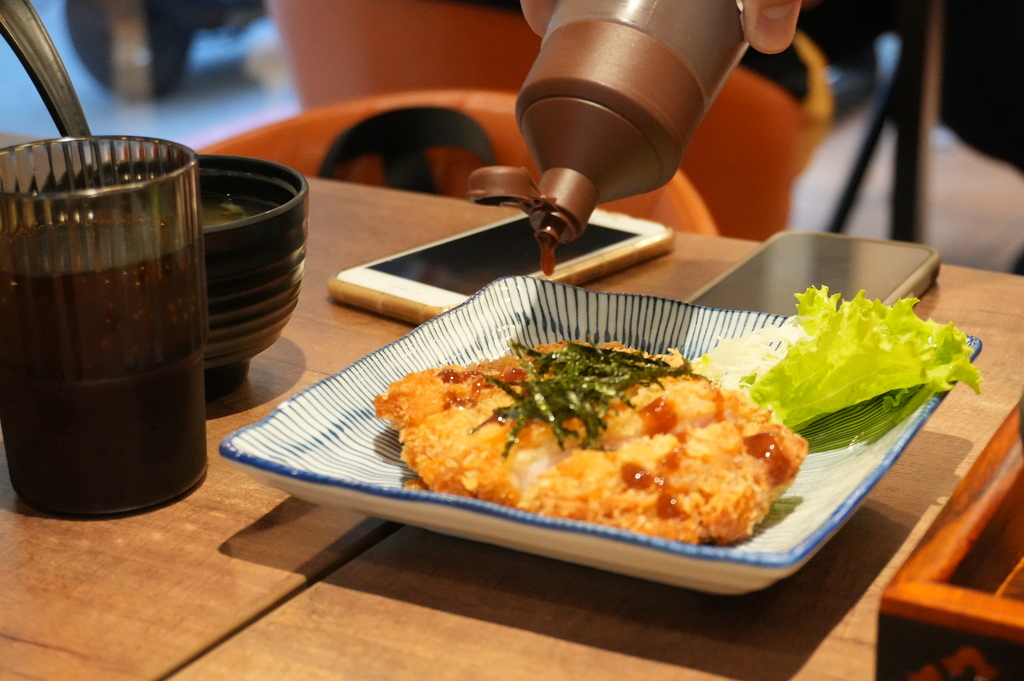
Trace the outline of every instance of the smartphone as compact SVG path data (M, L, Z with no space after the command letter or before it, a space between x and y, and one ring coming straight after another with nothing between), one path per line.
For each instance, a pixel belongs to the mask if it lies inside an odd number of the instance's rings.
M558 263L552 275L544 276L540 271L540 250L527 216L508 218L378 260L338 272L328 281L328 292L334 300L418 324L463 302L491 281L508 275L528 275L573 284L579 284L667 252L673 247L674 231L663 224L600 210L594 212L587 228L579 239L557 246Z
M869 299L878 299L888 305L903 297L919 297L934 284L942 259L936 249L923 244L862 238L830 233L787 231L777 233L763 243L756 251L691 297L688 302L721 309L748 310L790 315L796 312L795 294L812 287L828 286L830 293L841 293L844 299L853 298L861 289Z

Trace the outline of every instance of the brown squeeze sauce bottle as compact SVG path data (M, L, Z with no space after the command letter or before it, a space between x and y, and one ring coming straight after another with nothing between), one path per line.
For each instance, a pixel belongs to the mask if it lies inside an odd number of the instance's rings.
M666 184L677 170L695 130L746 49L737 0L558 0L539 54L520 91L516 107L518 123L528 147L543 176L536 185L526 168L484 167L471 174L469 198L477 203L520 206L528 215L542 248L542 268L549 275L554 268L554 246L580 237L596 204L649 192Z

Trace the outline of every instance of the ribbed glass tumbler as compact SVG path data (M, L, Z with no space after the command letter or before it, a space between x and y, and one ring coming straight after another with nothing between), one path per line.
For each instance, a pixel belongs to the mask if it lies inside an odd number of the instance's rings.
M198 163L194 151L173 142L142 138L94 137L43 141L0 150L0 424L12 485L21 498L40 510L64 514L114 513L142 509L174 498L197 485L206 470L206 451L203 355L208 327L202 233L198 213Z

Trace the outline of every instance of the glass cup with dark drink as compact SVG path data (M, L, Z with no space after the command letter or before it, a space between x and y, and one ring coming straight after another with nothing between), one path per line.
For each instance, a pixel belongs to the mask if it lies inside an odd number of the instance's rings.
M206 470L206 453L203 355L208 327L202 233L198 216L197 157L192 150L171 142L142 138L94 137L43 141L0 150L0 425L12 485L21 498L40 510L65 514L90 514L132 511L173 499L197 485Z

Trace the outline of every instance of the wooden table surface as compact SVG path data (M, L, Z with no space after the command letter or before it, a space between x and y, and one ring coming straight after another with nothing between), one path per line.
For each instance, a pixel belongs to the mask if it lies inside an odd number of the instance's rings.
M986 379L982 396L958 385L843 529L798 574L756 594L713 597L307 504L251 480L218 457L218 445L228 433L264 416L280 401L410 330L408 325L333 304L326 298L326 279L336 270L490 220L501 211L449 199L312 180L308 264L299 305L278 343L254 359L244 388L208 405L209 472L202 486L167 507L118 518L67 521L40 514L19 502L0 471L0 679L429 679L608 679L867 680L873 677L876 616L880 592L999 424L1018 401L1024 382L1024 278L944 266L937 287L919 304L918 312L981 337L985 346L977 362ZM591 289L647 293L683 299L757 245L749 242L680 234L672 254L590 284Z

